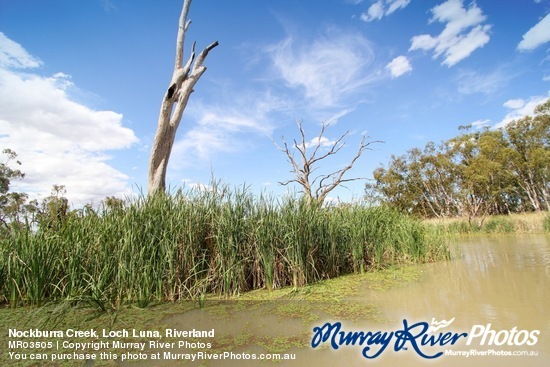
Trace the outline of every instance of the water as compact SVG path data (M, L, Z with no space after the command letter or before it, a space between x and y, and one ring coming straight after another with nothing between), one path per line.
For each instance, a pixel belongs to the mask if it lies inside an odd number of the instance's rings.
M454 317L466 324L486 322L504 326L512 321L526 328L540 328L543 321L548 328L550 321L550 245L548 236L496 236L494 237L473 237L461 241L457 246L459 260L434 264L424 267L426 273L423 281L398 289L376 295L379 304L383 305L385 313L396 318L406 317L420 318L432 315L448 319ZM406 308L399 305L406 302Z
M498 346L480 345L480 337L469 346L465 345L465 337L455 344L422 349L430 355L448 349L455 351L469 351L473 349L480 352L493 350L499 352L537 352L538 356L445 356L432 360L422 359L410 348L395 353L392 344L377 358L371 360L363 359L360 346L343 346L338 351L331 348L313 349L308 346L286 348L282 353L296 353L296 360L281 363L235 360L188 362L189 366L256 366L260 365L303 366L423 366L427 365L442 366L550 366L550 235L512 235L488 237L467 237L458 242L455 260L420 266L424 274L419 281L385 291L366 288L345 303L366 309L376 307L379 312L374 318L383 321L336 319L319 310L317 321L307 321L300 317L300 312L315 306L311 303L297 303L284 313L284 317L275 309L283 303L252 304L229 313L214 315L204 310L196 310L165 320L171 327L183 330L216 328L216 339L223 337L241 346L228 349L233 352L266 353L260 343L279 337L285 338L287 345L292 338L310 341L312 328L328 322L342 321L345 329L356 331L392 331L403 329L403 318L410 323L449 320L454 319L452 324L439 332L469 333L474 325L490 326L494 331L507 330L501 336L507 334L514 328L525 333L540 329L537 345L529 346L502 345ZM168 366L181 365L181 361L164 361L157 365ZM150 361L138 365L150 366ZM239 343L238 338L244 339L245 343Z
M427 265L423 268L425 275L421 281L405 287L375 294L376 303L391 320L403 319L431 321L434 317L437 321L455 319L450 329L469 331L473 325L490 325L492 330L511 330L514 326L519 330L540 330L538 342L534 347L494 346L472 346L453 347L454 350L469 350L473 348L479 350L537 351L539 355L535 357L449 357L442 357L435 362L439 366L493 366L550 366L550 237L542 235L509 235L511 236L470 237L457 244L457 260ZM424 365L426 361L412 359L408 365Z

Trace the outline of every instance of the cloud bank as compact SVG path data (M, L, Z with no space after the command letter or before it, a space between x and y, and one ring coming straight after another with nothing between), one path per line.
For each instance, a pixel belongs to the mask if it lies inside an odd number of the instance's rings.
M109 195L122 196L129 193L128 176L109 165L107 151L128 148L138 140L133 131L122 125L122 115L116 112L96 110L71 100L67 90L74 86L69 76L63 73L57 73L51 76L42 76L35 70L43 64L39 59L31 55L19 44L0 33L0 132L0 147L15 150L23 164L21 168L26 174L25 180L13 183L18 189L29 193L34 197L42 197L48 195L53 184L66 185L68 198L77 205L100 200Z

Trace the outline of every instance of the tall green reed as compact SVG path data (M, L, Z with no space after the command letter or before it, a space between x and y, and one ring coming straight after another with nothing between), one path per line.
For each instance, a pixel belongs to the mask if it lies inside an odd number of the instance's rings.
M68 300L87 303L103 310L115 308L131 303L143 307L156 302L199 299L208 292L228 296L258 288L277 288L289 285L298 286L352 272L361 272L400 262L427 261L448 257L448 250L440 236L430 232L418 222L386 207L367 207L359 205L320 208L298 198L288 197L279 199L263 195L256 197L246 188L231 189L216 183L209 188L183 191L129 200L121 207L84 211L70 216L57 228L23 228L14 230L0 241L0 302L12 305L38 305L50 300Z

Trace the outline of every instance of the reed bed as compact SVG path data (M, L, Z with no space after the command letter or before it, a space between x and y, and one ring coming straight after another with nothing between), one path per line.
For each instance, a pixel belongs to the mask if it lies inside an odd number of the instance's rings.
M12 306L39 305L51 301L85 302L104 310L132 304L144 307L152 303L202 298L209 293L227 297L258 288L272 289L290 285L299 286L353 272L361 272L403 262L424 262L449 257L449 252L444 240L428 227L387 207L352 206L319 208L297 198L278 199L266 196L255 196L245 189L232 189L218 185L209 190L180 190L171 194L127 201L122 207L89 209L68 217L60 225L50 228L36 229L31 226L15 229L6 237L0 240L0 303Z
M510 233L537 233L550 232L550 213L546 211L515 213L507 215L502 215L488 216L484 218L475 218L471 221L466 218L456 218L428 219L423 221L424 223L434 227L439 231L450 235L473 234L477 233L481 234Z

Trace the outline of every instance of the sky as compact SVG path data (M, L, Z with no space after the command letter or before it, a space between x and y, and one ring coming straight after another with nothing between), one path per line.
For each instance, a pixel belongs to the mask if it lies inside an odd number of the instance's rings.
M373 142L346 177L363 178L331 192L329 200L351 201L362 198L365 181L379 165L387 165L392 155L400 155L414 147L422 147L429 141L440 142L458 134L459 125L496 129L533 112L534 107L550 97L550 0L237 0L194 0L188 17L192 22L186 36L185 60L194 40L199 51L214 41L219 42L204 62L208 69L197 84L185 111L168 166L167 180L170 190L208 186L212 178L233 187L244 185L256 194L280 195L300 188L282 186L278 183L294 178L285 155L275 145L301 138L296 122L302 121L308 143L315 143L323 122L329 124L320 145L323 153L346 131L346 144L339 153L322 162L316 173L323 174L344 168L355 155L363 133ZM53 184L64 185L71 205L97 204L107 196L130 197L147 191L148 162L161 102L170 81L174 65L176 33L183 0L0 0L0 148L15 150L26 178L12 183L14 191L23 191L38 199L48 196Z

